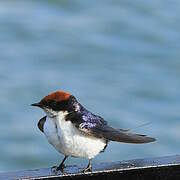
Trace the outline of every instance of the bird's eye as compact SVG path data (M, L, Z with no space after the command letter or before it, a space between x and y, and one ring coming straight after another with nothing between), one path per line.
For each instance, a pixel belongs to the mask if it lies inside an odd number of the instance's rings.
M56 101L52 101L51 104L52 109L54 107L56 107L57 103Z

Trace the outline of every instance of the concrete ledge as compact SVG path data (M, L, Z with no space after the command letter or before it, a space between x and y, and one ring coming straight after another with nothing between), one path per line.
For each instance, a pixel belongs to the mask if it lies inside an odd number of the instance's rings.
M54 174L51 170L51 168L47 168L31 170L20 171L14 172L0 173L0 179L7 179L5 180L14 179L60 179L64 180L68 179L77 180L87 180L94 179L99 180L97 179L104 180L120 180L118 179L125 180L180 180L180 155L171 156L154 158L139 159L124 161L108 163L94 164L92 173L80 173L81 169L85 166L69 166L65 169L65 173Z

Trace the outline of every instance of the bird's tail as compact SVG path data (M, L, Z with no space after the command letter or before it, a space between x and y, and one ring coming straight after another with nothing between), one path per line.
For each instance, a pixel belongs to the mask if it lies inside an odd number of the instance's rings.
M145 135L139 134L130 133L126 133L122 132L124 133L119 133L119 135L113 137L111 140L114 141L122 142L127 143L133 143L137 144L148 143L156 141L156 139L151 137L149 137Z
M109 126L105 126L104 125L103 130L99 131L100 133L99 135L104 138L108 140L121 142L128 143L136 143L134 144L148 143L156 141L156 139L151 137L147 137L149 136L139 134L131 133L127 130L117 129L113 128Z

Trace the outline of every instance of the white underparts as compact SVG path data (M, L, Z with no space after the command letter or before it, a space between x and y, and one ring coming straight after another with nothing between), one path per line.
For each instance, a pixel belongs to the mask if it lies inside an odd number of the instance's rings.
M83 134L75 127L71 121L66 121L65 118L66 114L67 116L67 112L59 112L57 116L53 118L49 117L48 116L44 125L44 133L46 136L50 144L51 144L55 147L57 151L65 155L69 156L80 157L84 157L90 159L97 155L99 152L103 150L106 144L105 140L103 139L96 138L91 136L87 136Z

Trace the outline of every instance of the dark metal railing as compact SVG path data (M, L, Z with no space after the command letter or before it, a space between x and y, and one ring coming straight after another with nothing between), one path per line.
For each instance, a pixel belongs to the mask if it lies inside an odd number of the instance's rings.
M180 180L180 155L171 156L154 158L139 159L124 161L108 163L94 164L92 173L79 173L83 167L77 166L69 166L66 168L64 173L60 173L56 174L52 172L51 168L37 169L33 170L29 170L14 172L0 173L0 179L55 179L59 179L66 180L64 179L81 180L99 179L102 180L136 180Z

